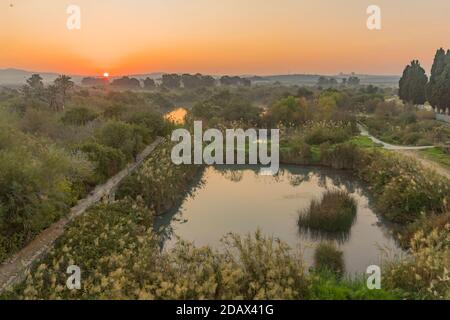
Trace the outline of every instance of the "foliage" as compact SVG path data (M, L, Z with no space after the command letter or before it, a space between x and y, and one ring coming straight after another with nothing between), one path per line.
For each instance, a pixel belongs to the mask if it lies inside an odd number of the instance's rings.
M65 124L70 125L83 126L97 118L97 114L91 110L83 107L78 107L80 108L74 108L67 111L61 119L61 121Z
M346 142L334 146L324 145L321 146L321 164L331 167L335 169L355 169L359 165L361 157L361 152L359 147L355 143L349 142L351 143Z
M411 159L390 153L376 150L366 150L358 166L355 171L363 180L369 183L372 191L377 199L376 204L381 214L388 218L389 220L403 224L409 223L427 214L444 212L450 200L450 182L445 178L432 171L423 168L418 163Z
M171 159L171 151L172 143L165 143L154 150L138 171L124 180L119 188L117 195L118 198L130 197L133 198L142 198L148 207L152 209L155 213L161 214L173 207L176 203L184 197L185 191L192 180L197 171L198 167L193 165L174 165Z
M304 140L299 137L295 137L297 138L290 139L287 146L281 147L280 157L281 162L285 163L306 164L310 164L314 161L313 157L313 153L311 149L311 146L307 144Z
M114 79L111 83L110 85L113 87L119 87L123 89L130 89L128 90L136 89L140 89L141 87L140 82L139 80L135 78L132 78L125 76L118 79Z
M99 130L96 136L99 143L104 145L121 151L126 156L127 160L130 160L137 156L140 151L145 145L146 133L143 128L136 125L129 124L121 121L110 120L101 128Z
M265 116L271 124L275 125L276 124L281 123L287 126L294 125L299 125L304 123L309 120L312 120L313 114L308 102L303 98L296 98L290 95L289 97L282 99L276 103L271 106L268 110Z
M427 98L433 107L436 107L441 110L444 110L450 106L449 100L450 94L450 49L446 53L443 48L439 48L436 53L431 71L430 80L426 88Z
M339 277L343 275L345 270L345 265L343 257L343 252L337 249L335 245L331 243L324 242L324 243L319 244L315 250L314 257L314 265L316 270L321 271L330 272L334 274Z
M398 145L429 145L445 143L450 139L450 128L444 124L434 120L426 119L416 120L420 115L419 111L410 112L404 111L400 114L386 117L384 115L375 117L367 118L363 120L369 131L373 135L385 142Z
M310 289L311 293L311 299L316 300L391 300L400 299L401 296L391 290L387 290L383 288L380 290L368 290L365 279L359 276L355 279L347 279L338 277L334 274L329 272L321 272L314 273L310 275L311 283Z
M399 82L399 96L403 101L408 102L415 104L424 104L426 100L425 94L425 90L428 80L424 69L420 65L419 60L413 60L410 65L406 67L401 78Z
M300 228L312 232L324 232L335 233L348 232L355 222L357 210L356 202L347 192L339 190L329 190L325 192L320 200L313 200L308 208L300 212L298 220L298 224Z
M420 153L426 157L424 158L427 158L439 164L448 170L450 170L450 155L441 148L433 148L431 149L421 150Z
M101 182L106 180L110 177L114 175L124 168L126 164L126 158L122 151L118 150L114 148L103 145L93 142L87 142L78 147L81 151L87 154L89 160L93 162L96 166L95 170L97 176L95 179L96 181Z
M69 154L63 150L52 145L46 145L37 140L28 137L10 128L0 127L1 136L9 136L10 141L4 141L0 154L0 261L26 243L38 233L65 214L76 199L85 193L83 184L90 179L92 169L89 163L81 157Z
M259 117L261 110L250 102L242 97L234 96L228 91L222 91L213 95L205 100L195 104L192 110L192 115L194 119L209 121L212 125L214 121L216 124L228 121L241 121L252 124L259 122Z
M426 234L422 231L418 231L410 241L410 257L398 262L394 261L386 265L386 271L382 280L386 287L392 290L398 290L405 298L414 299L450 299L450 223L447 223L442 229L435 229Z

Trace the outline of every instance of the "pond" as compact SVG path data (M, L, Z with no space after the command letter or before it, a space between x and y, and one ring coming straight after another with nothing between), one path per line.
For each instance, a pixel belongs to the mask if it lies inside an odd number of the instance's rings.
M314 249L322 240L334 241L343 252L347 274L364 273L369 265L379 265L382 252L388 252L391 256L402 253L386 226L371 208L369 195L362 182L345 172L312 167L282 166L277 176L259 176L259 167L231 166L206 167L199 180L178 208L156 219L154 227L162 233L165 248L173 247L178 238L192 242L198 246L210 246L220 250L222 246L220 239L229 232L245 235L260 229L263 234L273 236L286 242L294 249L300 249L308 266L312 264ZM333 239L299 230L297 223L299 211L308 207L312 199L319 199L327 189L338 189L347 190L357 202L357 219L349 233L344 236Z

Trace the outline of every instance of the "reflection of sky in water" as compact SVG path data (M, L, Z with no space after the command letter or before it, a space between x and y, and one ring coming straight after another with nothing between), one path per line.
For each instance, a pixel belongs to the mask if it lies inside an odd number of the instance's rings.
M183 124L185 120L185 116L187 115L187 110L184 108L177 108L177 109L165 115L165 118L168 120L173 122L177 124Z
M309 206L311 199L319 198L326 188L340 188L348 190L358 202L358 212L356 221L347 240L338 245L344 252L347 271L351 273L358 272L365 272L367 266L380 263L380 247L386 247L397 253L398 249L387 229L369 207L369 200L366 192L358 181L346 173L323 169L284 166L277 177L257 175L259 168L249 168L237 170L224 170L234 167L206 168L202 176L203 185L192 195L187 197L177 211L158 218L156 225L161 228L168 239L165 244L166 249L173 246L176 236L195 243L198 247L208 245L220 249L222 236L230 232L245 234L256 231L259 227L265 235L272 235L286 241L292 248L302 248L306 262L311 263L315 245L321 241L304 233L300 233L297 224L298 211Z

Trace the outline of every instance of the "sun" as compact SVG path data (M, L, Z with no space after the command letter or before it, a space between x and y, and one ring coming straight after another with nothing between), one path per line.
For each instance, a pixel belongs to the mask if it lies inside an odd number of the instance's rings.
M103 76L106 78L110 77L109 76L109 73L108 72L104 72Z

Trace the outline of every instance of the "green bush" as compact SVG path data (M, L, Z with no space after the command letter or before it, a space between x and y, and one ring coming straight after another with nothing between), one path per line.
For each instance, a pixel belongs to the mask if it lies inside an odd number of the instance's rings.
M161 214L173 207L177 202L184 198L186 190L191 183L198 170L198 166L188 165L174 165L171 159L171 153L172 143L167 142L159 146L152 153L138 170L122 182L118 190L116 195L118 199L127 197L136 198L142 198L147 205L156 213Z
M145 138L146 132L142 127L124 122L120 121L110 120L97 132L97 141L101 144L121 151L126 156L127 160L130 160L137 156L141 150L145 147Z
M410 240L410 245L409 256L403 260L399 261L391 261L385 266L382 280L386 289L397 290L404 298L411 299L450 299L450 272L449 268L450 262L450 224L448 223L442 228L437 228L426 234L422 230L417 232Z
M147 133L146 136L152 138L152 139L158 136L165 136L169 134L169 130L170 126L166 122L160 113L152 111L141 111L133 114L126 118L126 121L132 124L134 124L146 129Z
M67 111L61 119L61 120L64 124L69 125L83 126L97 118L98 116L95 112L89 109L82 107L78 107Z
M0 261L4 260L8 255L16 251L32 239L37 234L64 215L79 197L83 196L85 191L84 184L92 177L92 167L85 159L67 153L63 150L51 145L47 146L34 139L28 139L18 132L14 133L16 145L12 142L7 149L0 149Z
M313 200L308 208L299 213L298 224L300 228L311 232L312 234L317 233L327 235L328 232L331 236L335 233L338 235L348 233L355 221L357 212L357 207L356 202L347 192L339 190L335 190L331 191L326 191L320 200Z
M316 270L321 271L326 271L331 272L337 276L343 276L345 269L345 265L343 257L343 252L337 249L335 245L331 243L321 243L316 247L314 255L314 265Z
M289 141L289 145L282 149L280 154L281 160L284 163L307 164L311 164L313 160L313 155L311 149L311 147L300 138L296 138L298 139L293 139Z
M319 145L327 142L332 144L341 143L348 140L352 135L351 131L345 128L333 127L335 128L323 127L314 127L306 134L305 139L306 143L313 145Z
M79 147L81 151L87 154L90 161L94 162L96 166L95 170L97 175L97 181L104 181L110 177L114 175L124 168L126 164L126 158L124 154L119 150L106 146L93 142L87 142Z
M404 225L412 222L428 214L439 214L445 212L450 201L450 181L431 170L423 168L420 164L409 158L387 152L375 150L365 150L361 162L355 170L359 177L368 183L376 198L376 205L379 212L384 216L390 220Z
M355 169L358 165L361 160L361 153L360 149L356 144L352 143L343 143L334 146L330 146L326 144L321 146L321 163L324 165L329 166L335 169Z

